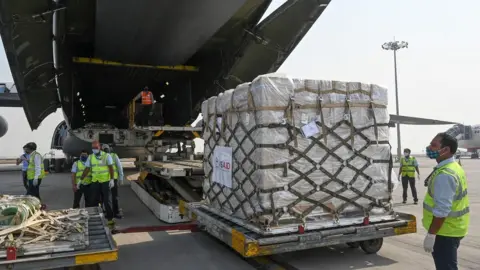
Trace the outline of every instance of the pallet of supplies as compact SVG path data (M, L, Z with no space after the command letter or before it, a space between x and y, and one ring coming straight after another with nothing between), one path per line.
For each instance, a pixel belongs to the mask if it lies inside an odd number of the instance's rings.
M386 88L373 84L324 80L295 79L275 74L258 76L253 82L239 85L234 89L228 90L203 102L202 111L204 122L203 138L205 142L204 153L205 180L203 186L205 198L210 207L228 215L257 226L274 227L295 224L315 223L320 228L362 223L369 216L370 222L394 219L391 192L393 186L391 177L392 161L389 140L389 115L387 110L388 98Z

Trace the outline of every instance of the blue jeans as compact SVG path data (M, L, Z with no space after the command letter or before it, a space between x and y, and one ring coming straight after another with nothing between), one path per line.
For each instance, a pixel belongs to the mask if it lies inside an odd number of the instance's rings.
M460 245L460 242L463 237L449 237L437 235L435 239L434 250L432 254L435 264L437 270L458 270L457 261L457 251Z

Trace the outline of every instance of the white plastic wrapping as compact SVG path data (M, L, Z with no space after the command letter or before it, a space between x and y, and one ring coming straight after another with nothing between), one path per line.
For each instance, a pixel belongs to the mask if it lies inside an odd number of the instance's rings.
M293 218L321 220L353 215L391 215L391 188L396 184L391 181L391 158L388 127L389 117L386 107L388 103L387 89L373 84L319 80L309 80L293 79L276 74L258 76L252 83L242 84L202 103L202 114L204 118L204 166L206 177L203 188L207 200L214 207L228 214L255 222L276 221ZM212 150L218 145L231 147L233 151L233 185L231 189L212 182ZM308 139L306 125L319 131ZM354 126L341 125L331 132L327 132L345 119ZM309 148L313 142L311 137L319 139L317 144ZM286 128L286 122L300 130ZM277 146L288 142L290 148ZM364 149L366 137L371 143ZM353 131L353 140L341 141L351 136ZM352 166L360 170L353 171L347 166ZM322 136L324 129L327 135L326 140ZM297 181L302 175L309 178ZM278 167L261 168L273 164ZM309 159L302 158L300 154L305 154ZM264 145L278 145L270 148ZM349 147L354 149L360 153L353 152ZM300 199L298 193L306 198ZM253 130L249 136L245 133Z

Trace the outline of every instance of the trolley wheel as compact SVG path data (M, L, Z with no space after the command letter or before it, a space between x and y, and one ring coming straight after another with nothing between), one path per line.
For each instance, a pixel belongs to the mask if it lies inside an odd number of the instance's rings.
M353 248L358 248L360 247L360 243L358 242L350 242L346 243L348 247Z
M380 239L375 239L363 241L360 242L360 246L363 251L368 254L374 254L378 252L381 248L383 244L383 238L378 238Z

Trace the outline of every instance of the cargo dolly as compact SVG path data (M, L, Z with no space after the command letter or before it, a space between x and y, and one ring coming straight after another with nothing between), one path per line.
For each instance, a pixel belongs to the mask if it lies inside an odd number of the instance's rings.
M108 228L101 208L87 208L89 216L88 225L88 248L76 251L74 247L69 248L50 246L26 252L19 250L8 248L6 258L0 260L0 269L20 269L25 270L30 269L34 270L51 269L99 269L98 263L100 263L118 260L118 249Z
M131 183L131 188L138 197L153 213L159 220L168 223L179 223L190 222L190 220L179 213L178 208L179 200L184 200L190 202L201 201L202 182L204 177L202 160L191 160L184 158L161 161L147 161L141 163L141 171L139 179Z
M342 244L346 244L353 248L361 247L366 253L370 254L378 252L381 248L383 244L383 238L391 236L413 233L417 232L415 216L402 213L396 213L396 219L391 221L377 222L370 223L367 217L363 224L325 229L317 229L306 231L303 226L299 226L296 233L288 232L272 235L263 235L255 232L247 226L231 219L226 216L220 215L203 203L199 202L195 203L189 203L181 201L179 207L180 213L197 222L197 226L216 238L228 245L237 252L244 257L256 257L316 248Z

